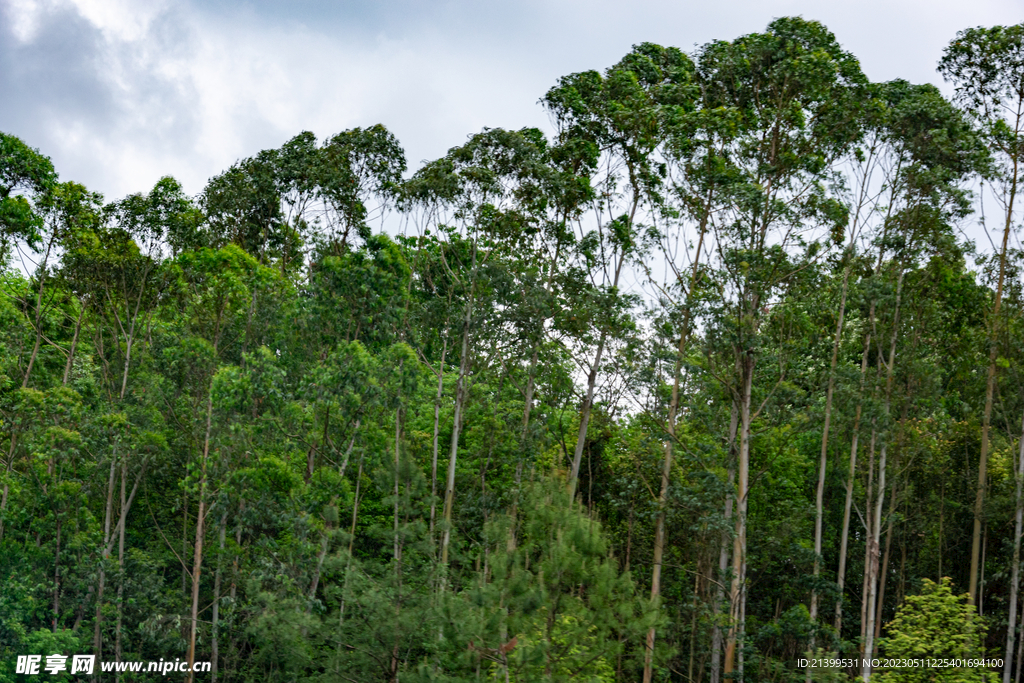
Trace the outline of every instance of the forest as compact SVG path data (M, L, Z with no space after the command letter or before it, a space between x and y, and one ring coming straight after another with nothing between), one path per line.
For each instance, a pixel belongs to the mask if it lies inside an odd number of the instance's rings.
M192 197L169 175L146 192L111 200L59 175L48 156L12 134L0 135L0 681L152 680L153 673L18 673L19 655L92 654L101 662L168 660L211 664L208 672L175 674L188 682L604 682L1020 681L1022 603L1019 588L1024 496L1024 227L1018 190L1024 161L1024 25L963 29L942 52L935 85L870 81L826 26L794 16L773 20L764 31L683 51L644 42L610 67L562 76L540 99L552 131L486 128L411 172L399 140L382 125L354 128L320 140L310 131L236 162Z

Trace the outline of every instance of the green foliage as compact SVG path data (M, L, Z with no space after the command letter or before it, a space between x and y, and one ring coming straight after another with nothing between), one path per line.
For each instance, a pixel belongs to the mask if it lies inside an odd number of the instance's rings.
M954 594L948 578L944 578L937 584L924 578L921 594L906 597L887 629L888 635L880 644L887 658L942 659L981 659L986 656L983 645L986 628L973 606L968 603L967 596ZM978 666L958 667L927 667L885 671L878 678L887 683L908 683L920 681L997 681L996 675Z
M406 178L405 152L384 126L357 127L320 140L309 131L235 163L192 199L168 176L148 191L109 202L77 183L59 183L49 159L11 135L0 134L0 645L0 681L12 680L16 655L76 651L124 661L184 657L195 629L197 661L215 661L220 681L635 681L760 681L849 680L857 666L797 667L804 654L851 660L866 646L860 609L876 560L883 656L978 658L1005 640L1014 550L1024 298L1020 253L1006 254L1001 325L991 326L995 261L964 241L956 226L971 216L978 177L1009 206L1019 167L1020 26L968 29L949 46L939 70L958 90L952 103L931 85L867 82L856 59L818 22L784 16L761 31L691 51L641 42L609 68L566 75L542 97L556 132L485 128ZM952 588L966 583L989 339L996 345L981 620ZM991 680L991 671L976 668L879 671L880 680ZM815 557L818 463L824 449L821 557ZM878 548L861 526L881 510ZM16 248L32 260L29 273L6 257ZM882 447L889 458L885 488L878 481Z

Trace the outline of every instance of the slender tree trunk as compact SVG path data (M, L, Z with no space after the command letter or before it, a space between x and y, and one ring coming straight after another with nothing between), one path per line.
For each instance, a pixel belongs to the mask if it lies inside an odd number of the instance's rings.
M218 525L218 552L214 582L214 597L212 607L211 630L211 683L216 683L219 666L219 624L223 558L225 547L227 510L223 510Z
M569 489L570 501L574 501L578 482L578 477L590 418L593 406L597 375L607 337L606 331L602 329L593 363L587 377L587 389L581 410L580 423L569 479Z
M73 366L73 361L75 354L81 326L82 319L85 311L85 307L83 303L78 317L76 323L71 346L69 352L61 385L66 386L70 378Z
M48 264L48 259L57 235L56 229L52 234L47 246L45 254L39 270L39 286L37 291L34 321L35 341L30 357L29 362L24 375L22 388L27 387L33 367L38 355L42 339L41 323L42 313L42 299L46 277L46 268Z
M751 351L743 350L739 361L741 372L741 392L739 404L740 430L739 436L738 471L736 497L737 505L736 526L733 544L733 574L730 592L730 628L727 640L724 673L727 677L734 671L737 643L741 644L744 637L744 627L742 620L744 605L743 577L746 560L746 528L747 498L749 482L749 463L751 428L751 397L755 360Z
M867 623L865 629L865 661L869 662L864 668L864 682L869 683L872 668L870 662L874 655L875 639L875 621L878 617L877 595L878 591L878 570L881 524L886 481L887 451L890 433L889 418L895 362L895 355L899 331L902 291L905 271L901 266L897 282L893 318L886 373L884 403L883 407L885 422L882 435L879 462L878 495L875 505L874 519L870 542L870 567L868 573L868 606Z
M711 668L710 679L711 683L721 683L721 660L723 635L721 626L718 619L721 604L724 597L724 582L729 562L729 539L723 535L720 545L718 568L718 581L716 581L713 615L714 622L712 636ZM735 484L735 464L736 450L735 445L738 426L738 404L734 400L732 404L729 433L729 444L730 462L728 468L728 488L732 491ZM732 519L733 496L728 494L725 501L724 521L727 526Z
M879 466L878 495L874 506L872 526L872 532L869 539L869 555L867 607L867 621L865 629L864 661L868 663L864 666L863 677L864 682L869 683L872 670L871 661L874 656L875 637L874 633L875 621L877 617L877 602L880 535L886 478L887 438L883 435L880 451Z
M459 440L467 391L466 384L470 361L470 330L473 305L471 292L465 306L461 343L461 355L456 390L452 432L449 456L443 514L444 527L442 531L441 564L446 570L448 563L448 552L450 543L455 481ZM473 243L471 272L476 270L476 241ZM442 589L445 584L442 579Z
M578 477L594 400L594 396L597 376L607 340L608 332L607 327L602 327L593 363L588 374L586 395L581 410L580 424L569 480L569 493L570 501L574 501L578 482ZM625 260L625 256L623 252L616 265L612 286L614 288L618 286L620 276Z
M359 507L361 482L363 471L363 454L361 454L358 465L356 488L354 494L352 519L350 529L350 536L346 561L346 565L339 611L339 624L344 622L345 605L348 592L349 575L350 573L355 534L357 523Z
M980 550L983 522L984 502L987 483L987 469L990 444L990 431L996 376L998 349L999 318L1003 294L1008 244L1011 231L1017 183L1017 158L1015 154L1012 178L1002 242L999 255L999 267L997 284L989 328L989 360L986 384L986 395L982 423L978 476L974 514L969 582L969 599L972 605L978 602L978 583Z
M517 459L514 477L514 488L512 506L509 514L511 523L507 546L507 550L510 554L515 549L517 542L518 508L521 492L524 457L528 444L527 439L535 389L535 373L539 358L539 349L535 344L528 372L527 383L524 399L524 411L521 426L520 441L521 453ZM627 569L628 567L628 540L627 542Z
M839 349L842 336L849 280L853 255L851 246L848 263L844 270L840 304L834 340L826 394L826 398L815 501L815 526L813 575L815 583L812 587L809 613L811 622L816 623L818 615L819 599L817 588L817 581L820 574L823 530L823 501L827 463L827 454L832 412L832 406ZM812 632L810 643L811 651L815 646L815 636ZM808 667L806 674L808 683L810 681L811 671Z
M1015 521L1013 543L1013 556L1011 568L1010 593L1008 613L1007 640L1004 660L1003 683L1009 683L1013 664L1013 648L1016 631L1017 606L1019 591L1021 538L1024 521L1024 496L1022 496L1022 486L1024 486L1024 421L1022 421L1022 427L1017 464L1015 488Z
M60 559L61 537L62 525L59 513L56 517L56 532L54 562L54 583L52 601L53 618L52 619L52 630L55 634L58 628L60 609Z
M120 500L120 520L117 527L118 539L118 568L117 609L117 619L115 633L115 657L117 661L122 661L122 630L123 614L124 580L125 523L125 517L127 504L126 493L127 467L127 453L122 458L121 467Z
M111 460L108 482L104 524L104 537L98 573L96 607L94 623L93 651L98 659L102 660L102 635L101 631L103 598L105 583L105 561L109 558L111 533L111 521L113 514L113 501L116 472L117 450L115 445Z
M442 347L442 352L438 370L438 382L434 405L434 415L431 472L431 495L429 529L431 544L435 542L436 505L437 497L437 472L439 449L439 433L441 404L443 393L444 364L447 348L447 339L444 339Z
M192 579L192 597L188 655L188 660L190 671L187 678L188 683L192 683L194 676L191 670L194 664L199 611L199 597L205 528L206 504L207 472L212 422L212 377L208 393L206 416L206 425L202 458L198 510L196 519ZM214 350L216 356L216 344Z
M700 256L702 249L708 217L706 211L702 218L697 246L684 306L684 319L680 335L673 372L673 385L666 426L667 438L664 445L664 458L661 485L658 500L658 514L655 531L651 592L651 601L657 610L661 608L658 603L661 587L661 577L665 540L665 527L667 511L667 498L671 472L680 392L681 372L684 356L688 343L690 331L690 306L693 289L697 281ZM656 632L652 625L647 634L643 678L643 683L651 683L653 675L653 657ZM692 670L692 650L690 666Z
M1018 638L1017 659L1017 666L1014 679L1016 683L1020 683L1021 677L1022 661L1024 661L1024 637ZM1021 621L1024 622L1024 610L1022 608Z
M880 570L880 574L874 635L875 643L879 640L883 618L883 614L886 584L890 557L896 502L897 481L894 479L890 493L889 516L886 533L885 549Z
M864 654L864 646L866 639L867 616L868 612L869 576L871 561L873 530L873 517L872 512L875 493L875 458L878 433L873 423L869 446L868 477L865 495L865 547L864 566L861 595L860 634L860 652Z
M466 317L463 327L462 342L462 356L460 363L456 391L452 432L446 481L445 496L443 510L443 521L441 555L441 564L446 567L448 563L448 553L451 535L451 526L458 448L466 391L466 377L468 373L469 357L469 337L470 309L467 304Z

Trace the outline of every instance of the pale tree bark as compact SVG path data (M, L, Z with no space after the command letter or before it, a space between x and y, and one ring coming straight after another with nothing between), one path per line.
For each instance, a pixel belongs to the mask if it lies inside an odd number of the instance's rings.
M819 609L819 597L816 586L821 567L823 528L823 500L827 463L827 453L830 431L835 380L844 323L850 276L855 256L855 248L861 214L867 200L867 195L877 145L873 144L859 177L860 191L850 232L850 240L847 249L847 263L844 269L839 310L828 379L815 501L815 527L813 576L816 584L812 589L809 611L811 623L816 623ZM840 573L845 572L845 559L849 517L852 500L852 486L848 484L840 565ZM856 445L851 452L850 480L851 484L856 460ZM810 645L812 651L815 646L815 636L812 632ZM811 668L806 671L807 683L811 681ZM856 422L859 422L861 406L858 405ZM856 441L857 425L854 429L854 445ZM839 591L841 604L842 587ZM837 625L839 617L837 612Z
M581 410L580 423L569 479L569 493L570 501L574 501L578 483L578 477L590 419L593 406L597 377L608 337L607 327L602 327L593 361L590 366L590 370L587 377L587 389ZM624 250L619 256L615 267L612 287L617 289L622 270L625 262L625 255Z
M751 398L755 360L752 352L743 351L739 360L741 383L739 402L739 418L740 422L737 473L735 535L733 540L732 563L733 573L730 590L730 627L727 639L724 673L727 678L735 669L735 659L737 644L742 642L744 635L744 626L742 622L744 610L744 596L743 583L746 560L746 527L747 501L749 482L749 464L751 429Z
M1022 486L1024 486L1024 420L1022 426L1017 463L1015 489L1015 516L1013 554L1011 573L1006 647L1004 660L1003 683L1009 683L1013 664L1013 648L1016 631L1017 606L1019 591L1021 538L1024 521L1024 496L1022 496Z
M841 533L839 564L837 574L838 597L835 606L835 614L834 627L837 634L841 636L843 591L844 591L849 538L849 533L858 450L859 432L863 406L862 398L857 404L853 426L844 509L844 515ZM865 382L870 344L870 331L865 336L865 340L861 363L860 376L860 394L862 397Z
M878 607L877 603L880 535L886 481L887 453L890 431L888 421L890 410L895 361L895 356L899 330L901 301L905 270L901 266L897 280L893 318L886 372L884 402L883 407L885 423L882 430L879 463L878 496L874 504L874 517L869 541L870 549L870 564L866 572L868 576L867 607L867 622L865 626L865 660L869 663L864 668L863 676L865 683L869 682L872 669L870 663L874 655L875 639L875 621L878 617Z
M884 434L881 441L879 465L878 496L874 502L872 529L869 540L869 566L867 572L867 621L865 627L864 661L868 663L864 666L863 680L868 683L872 672L871 660L874 655L875 638L874 633L875 620L877 616L877 601L880 533L886 479L887 438Z
M593 362L590 366L587 381L587 389L581 410L580 423L569 479L568 487L570 503L574 501L577 488L582 455L586 441L587 431L592 410L597 377L608 337L608 326L602 326ZM613 254L611 258L615 263L611 286L613 290L618 288L621 274L626 258L626 249L624 245L619 251L617 261ZM631 229L642 198L635 190L628 215L628 224ZM633 166L629 165L630 179L634 181ZM605 283L607 283L607 271L605 271Z
M1018 153L1013 154L1013 166L1005 222L999 256L999 265L997 283L989 327L989 361L986 382L986 395L983 414L979 460L978 479L974 509L974 520L972 538L971 561L969 580L969 599L972 605L978 602L978 585L979 563L985 495L987 486L987 469L990 446L990 432L998 355L998 345L999 319L1005 279L1008 244L1011 232L1015 198L1018 182ZM1018 125L1021 117L1018 112Z
M212 377L209 389L206 412L206 424L201 466L198 509L195 525L195 537L193 557L191 605L188 656L189 672L186 680L190 683L195 679L192 670L195 660L195 654L199 609L199 597L205 528L207 483L207 473L212 422ZM216 343L214 348L216 356Z
M710 677L711 683L721 683L721 658L723 642L723 632L718 619L720 610L720 606L724 597L724 586L723 582L729 565L729 539L723 535L720 545L718 568L719 581L716 581L715 596L713 607L713 617L714 621L712 637L711 668ZM729 433L729 446L728 486L731 491L735 484L735 459L737 455L735 445L738 426L738 406L735 399L732 404ZM727 495L725 500L724 519L726 526L730 523L732 517L733 495Z
M886 533L885 548L881 563L874 634L876 644L880 637L882 622L882 614L885 602L885 593L890 557L894 523L895 511L897 504L897 480L894 478L890 492L889 511Z
M98 659L102 659L102 635L101 631L103 598L106 577L105 562L108 558L110 553L111 527L113 512L113 502L116 477L117 448L116 443L112 454L108 482L104 522L104 536L97 581L96 606L94 624L93 651Z
M698 243L690 275L684 307L684 317L673 370L673 386L665 428L668 437L665 441L661 485L657 503L658 509L655 531L651 592L651 604L660 609L658 602L660 597L662 568L665 542L665 527L667 512L667 499L673 460L673 453L676 434L676 421L678 412L682 364L688 344L690 332L690 307L693 289L697 281L700 255L702 250L707 222L706 212L700 226ZM651 683L653 675L653 657L656 633L655 628L651 626L646 637L643 683Z
M851 265L847 264L844 272L839 310L834 340L827 387L816 491L815 508L814 552L813 575L815 584L812 588L809 613L811 623L816 623L818 614L819 600L816 584L820 572L822 549L823 521L823 501L827 463L827 454L832 412L832 406L839 349L842 336ZM815 644L815 638L812 632L810 645L813 652ZM852 263L852 242L849 257ZM811 673L808 667L807 676L809 682Z
M441 564L445 569L448 564L448 555L450 542L456 470L459 441L467 390L467 378L470 362L470 330L472 315L472 294L466 302L461 338L461 354L456 389L452 433L450 446L443 513L443 522L441 552ZM475 271L476 259L476 247L474 242L472 263L472 267Z

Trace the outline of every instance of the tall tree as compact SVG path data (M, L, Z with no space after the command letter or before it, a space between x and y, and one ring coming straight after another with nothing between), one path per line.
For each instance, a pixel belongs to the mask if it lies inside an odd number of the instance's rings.
M997 378L998 338L1006 274L1007 252L1016 210L1016 197L1020 180L1024 132L1024 23L1009 27L975 28L962 30L946 49L939 65L939 72L956 87L956 100L975 116L995 161L990 186L1003 211L1002 237L997 252L998 264L995 291L989 318L988 360L985 400L982 416L981 441L974 513L969 591L971 603L978 604L978 585L985 496L987 481L991 420ZM1008 664L1003 678L1010 676Z

